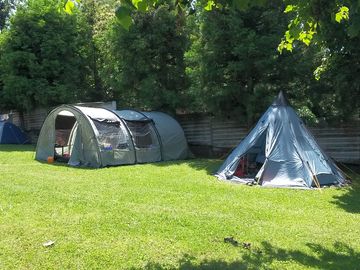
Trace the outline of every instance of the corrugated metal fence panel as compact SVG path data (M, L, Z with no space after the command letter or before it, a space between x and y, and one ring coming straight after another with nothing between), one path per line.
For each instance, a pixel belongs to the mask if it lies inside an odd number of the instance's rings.
M24 113L24 129L28 131L32 131L35 130L39 131L41 128L44 121L45 120L48 113L47 109L41 109L36 109L33 111L29 113Z
M211 118L209 117L190 118L184 117L179 117L179 121L183 129L189 144L198 145L203 145L212 146Z
M341 127L333 128L324 128L314 127L310 128L314 136L319 144L326 153L333 158L340 161L347 162L353 162L360 163L360 125L359 123L352 126Z
M21 117L19 113L18 112L14 112L12 115L12 123L18 126L19 127L21 127L22 123L21 121Z
M212 117L200 116L201 117L187 116L179 116L178 119L183 128L188 141L190 145L206 145L215 149L228 148L228 149L236 147L243 138L247 135L250 130L246 127L233 120L220 120ZM309 128L319 144L328 155L336 160L344 162L359 163L360 165L360 123L356 122L353 126L335 127L311 127Z
M248 131L247 127L241 125L235 121L231 120L223 121L215 119L214 118L212 126L213 138L213 142L212 146L222 148L232 148L238 145L241 140L247 135Z

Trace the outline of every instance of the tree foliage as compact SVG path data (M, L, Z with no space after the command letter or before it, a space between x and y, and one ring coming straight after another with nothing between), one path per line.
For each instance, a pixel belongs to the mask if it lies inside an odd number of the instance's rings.
M37 0L1 0L0 5L0 22L3 29L0 34L0 107L28 110L38 106L52 106L56 104L116 99L121 107L132 107L173 111L180 109L197 112L207 112L218 115L237 115L250 124L259 116L279 90L285 90L301 116L310 121L328 120L343 121L351 118L359 108L360 84L358 64L359 56L360 2L353 0L313 0L309 1L291 0L201 0L197 1L181 0Z
M16 108L20 110L29 110L37 106L48 106L80 100L86 95L86 79L87 73L84 40L80 38L84 27L78 27L76 15L70 15L60 10L57 5L58 1L37 1L28 1L28 4L18 9L11 21L11 28L2 36L2 51L0 57L1 79L3 88L0 93L3 107Z
M288 71L283 67L284 57L275 52L283 27L286 22L284 17L279 16L282 12L281 7L277 8L279 1L271 8L254 8L245 12L226 8L220 9L214 9L208 12L199 11L199 36L193 43L192 51L187 53L190 68L187 69L192 82L191 91L198 98L204 109L215 114L232 115L240 115L249 122L253 121L285 83L279 79L287 77L281 74ZM195 56L196 62L192 62Z
M16 7L16 4L22 1L14 0L0 0L0 32L4 29L12 12L13 12Z
M111 47L108 54L110 65L105 68L104 72L110 75L105 79L108 88L112 91L114 98L119 101L120 106L132 106L145 109L173 110L182 104L182 96L185 89L186 80L185 77L185 68L183 57L187 41L183 31L181 19L174 11L171 5L165 4L151 9L147 13L137 12L132 15L134 23L128 31L124 30L121 23L115 19L109 34L109 43Z
M338 121L348 119L354 116L359 107L359 98L351 98L359 96L359 86L356 79L350 80L346 74L357 74L356 68L351 72L345 67L353 68L357 60L351 59L350 55L357 55L354 45L351 52L344 50L351 39L355 46L355 39L347 38L346 29L329 18L327 27L324 18L322 26L322 42L310 45L303 42L298 42L295 50L291 53L283 52L280 56L276 49L289 18L287 13L283 13L284 7L280 1L267 1L266 6L256 7L242 11L230 8L213 8L209 11L199 8L194 19L189 19L191 50L186 52L187 68L187 74L191 81L189 91L193 101L193 108L219 115L239 115L250 124L254 121L279 90L285 90L294 106L302 117L311 122L316 122L322 119ZM345 72L338 72L334 74L336 70ZM322 75L323 79L319 80Z

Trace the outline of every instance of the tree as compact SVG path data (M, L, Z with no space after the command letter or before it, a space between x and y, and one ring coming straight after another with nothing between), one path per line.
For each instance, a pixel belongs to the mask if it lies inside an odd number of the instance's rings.
M10 28L3 36L1 57L0 61L1 77L3 88L0 94L3 107L14 108L22 111L31 109L37 106L50 106L62 103L75 102L85 97L89 86L86 79L88 70L86 59L86 50L85 43L81 36L84 27L79 27L76 15L69 15L59 8L58 1L38 0L30 0L27 5L20 7L12 18Z
M106 75L101 73L108 64L105 59L108 51L108 42L106 32L109 25L115 15L114 8L116 0L99 1L93 0L82 0L80 3L77 14L76 14L81 21L83 26L83 37L87 42L87 51L89 70L89 83L91 87L88 92L86 98L91 101L100 100L105 100L111 98L104 89L104 79Z
M242 120L250 124L257 119L279 90L285 90L292 104L301 116L311 124L321 119L340 121L351 118L358 107L358 99L352 99L352 95L358 96L358 84L357 79L350 80L351 73L357 77L355 66L357 59L348 56L358 54L354 51L350 54L339 52L335 54L337 61L333 61L327 56L328 61L323 72L324 80L316 80L312 73L321 63L326 55L330 51L330 47L308 46L298 42L297 49L290 53L285 51L280 55L276 51L282 32L287 23L287 14L282 13L281 1L273 1L269 6L249 9L243 12L232 9L220 8L209 11L198 9L196 15L188 20L192 45L186 53L187 74L191 81L189 89L189 94L194 102L191 110L198 111L206 111L216 115L241 116ZM334 32L328 37L328 41L339 39L341 25L336 25L338 29L330 27ZM340 60L347 63L348 70L343 69L340 64ZM335 70L345 70L345 74L341 73L334 74ZM348 54L347 61L343 58Z
M316 56L317 69L314 65L314 74L319 83L310 83L311 89L310 96L317 104L311 109L320 117L329 120L341 121L350 120L357 113L360 106L360 87L358 63L359 55L360 28L359 11L360 6L358 1L312 1L307 5L305 3L296 3L296 5L288 5L286 10L294 14L285 38L282 43L289 43L293 47L298 47L296 40L305 39L300 41L317 50ZM314 31L313 35L307 36L306 31L309 31L311 24Z
M22 1L12 0L0 0L0 32L4 29L12 12L15 10L16 6L17 3Z
M183 105L182 97L186 87L185 71L185 67L183 59L187 39L183 32L183 27L172 6L165 3L150 10L146 13L136 12L133 16L134 23L128 31L123 29L119 22L115 20L109 35L108 43L111 47L108 60L109 66L102 72L109 74L106 79L106 87L112 91L114 97L119 103L123 107L129 106L144 109L155 109L169 111L173 111L178 107Z
M291 100L302 116L313 121L318 117L340 121L351 118L359 107L360 85L358 65L360 23L358 14L359 2L354 0L335 1L265 0L203 0L198 1L176 0L123 0L114 13L118 0L29 0L28 4L19 6L18 12L14 13L15 5L22 0L2 0L0 4L0 22L8 22L9 14L12 14L11 23L0 32L0 105L25 110L38 106L49 106L68 102L116 99L122 107L130 106L145 109L174 110L180 107L188 109L226 115L234 114L241 115L250 123L262 112L279 89L286 89Z
M314 35L318 33L318 29L321 28L322 20L323 15L333 18L333 21L339 23L350 19L350 24L348 28L350 36L360 35L360 20L357 19L360 3L356 0L342 0L344 1L334 0L329 1L325 0L304 1L300 0L282 0L285 5L284 12L293 14L288 25L289 29L285 34L283 42L280 47L280 50L286 49L292 51L293 41L300 41L309 45ZM194 2L199 7L208 11L219 8L227 8L235 10L244 11L250 10L254 8L263 7L272 2L272 0L200 0L196 1L188 0L175 0L174 4L180 9L194 8ZM161 0L126 0L121 2L117 10L117 16L122 26L128 28L131 24L131 13L135 10L145 12L151 8L154 4L161 2Z
M203 102L203 108L215 114L232 115L242 115L250 124L271 100L263 97L272 97L284 83L278 80L282 69L280 65L285 57L277 54L276 49L285 19L280 8L276 8L276 2L272 8L256 8L243 12L226 8L213 10L209 12L199 11L200 19L200 36L193 44L193 50L187 53L188 63L196 59L187 70L192 81L191 93Z

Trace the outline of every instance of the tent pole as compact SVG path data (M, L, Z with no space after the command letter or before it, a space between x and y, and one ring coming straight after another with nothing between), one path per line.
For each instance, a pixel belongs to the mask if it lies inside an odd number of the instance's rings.
M317 187L318 188L321 190L320 188L320 184L317 177L316 176L313 172L310 166L308 161L306 161L308 167L313 177L313 180L315 184Z
M297 145L293 145L295 146L294 148L303 164L306 164L308 168L312 175L313 181L318 189L321 191L320 183L319 183L318 179L314 173L313 172L308 161L305 162L302 158L296 146Z

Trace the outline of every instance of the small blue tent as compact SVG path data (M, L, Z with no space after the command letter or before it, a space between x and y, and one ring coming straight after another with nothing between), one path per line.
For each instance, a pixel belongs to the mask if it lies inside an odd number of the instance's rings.
M25 133L21 131L21 129L15 125L9 122L4 121L0 121L0 144L24 144L29 142L29 141Z

